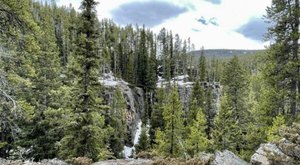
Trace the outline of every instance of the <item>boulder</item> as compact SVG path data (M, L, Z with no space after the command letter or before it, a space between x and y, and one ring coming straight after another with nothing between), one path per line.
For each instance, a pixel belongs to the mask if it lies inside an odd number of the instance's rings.
M292 158L288 156L284 153L282 151L276 144L272 143L268 143L264 144L261 144L260 146L255 153L251 158L251 164L254 165L270 165L275 163L276 162L280 164L283 164L290 165L294 164Z
M248 163L243 160L230 151L226 150L222 151L224 152L218 151L216 151L215 154L215 158L213 162L212 161L211 165L248 165Z

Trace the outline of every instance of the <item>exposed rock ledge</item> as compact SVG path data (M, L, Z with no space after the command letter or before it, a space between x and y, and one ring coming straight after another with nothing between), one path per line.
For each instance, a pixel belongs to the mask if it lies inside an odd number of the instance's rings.
M230 151L226 150L222 151L224 152L216 151L215 154L215 158L211 165L248 165L248 163L243 160Z
M252 154L251 160L251 164L254 165L271 165L275 164L282 165L298 165L300 164L299 159L300 161L300 148L299 144L295 143L284 138L285 139L283 139L276 143L271 143L261 144L259 148L253 156Z

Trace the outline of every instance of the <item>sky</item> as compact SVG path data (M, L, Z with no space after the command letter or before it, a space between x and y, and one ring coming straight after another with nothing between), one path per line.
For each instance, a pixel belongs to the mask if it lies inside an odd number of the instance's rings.
M99 2L97 6L97 14L99 19L106 18L114 19L114 22L121 26L132 24L144 25L148 28L157 33L164 27L168 30L172 30L172 34L178 34L183 39L187 39L190 37L192 43L194 43L196 49L200 49L202 46L206 49L264 49L268 44L268 42L264 40L264 35L267 31L268 24L266 24L262 16L266 14L266 8L271 5L271 0L95 0ZM80 0L57 0L57 4L68 6L71 4L74 8L79 10Z

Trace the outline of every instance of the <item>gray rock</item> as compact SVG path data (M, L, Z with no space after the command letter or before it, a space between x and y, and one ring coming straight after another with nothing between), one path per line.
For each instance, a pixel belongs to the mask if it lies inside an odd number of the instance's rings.
M63 161L56 158L52 159L46 159L41 161L42 164L45 165L43 164L48 165L69 165L69 164Z
M93 165L152 165L153 163L153 161L148 159L119 159L117 160L110 160L97 162L92 164Z
M112 75L108 74L107 75L105 75L109 77L105 77L102 79L108 82L102 84L105 86L104 94L104 99L106 103L106 104L110 105L112 102L113 98L113 94L117 87L118 88L119 88L123 95L126 103L127 109L125 113L126 117L127 131L129 139L128 146L132 146L133 144L134 136L136 132L137 128L138 121L140 120L141 116L144 112L145 107L144 98L144 93L142 89L137 87L133 88L129 87L128 83L124 82L123 80L112 77Z
M224 152L218 151L216 151L215 154L215 159L212 163L211 165L248 165L248 163L243 160L230 151L226 150L222 151Z
M54 158L56 159L47 159L43 160L40 162L34 162L30 160L23 161L19 160L8 160L0 158L0 165L69 165L69 164L61 160Z
M274 163L273 161L279 160L278 161L288 165L288 164L292 165L293 163L292 159L281 151L276 144L271 143L267 143L265 144L261 144L260 146L255 153L251 158L251 164L254 165L270 165Z

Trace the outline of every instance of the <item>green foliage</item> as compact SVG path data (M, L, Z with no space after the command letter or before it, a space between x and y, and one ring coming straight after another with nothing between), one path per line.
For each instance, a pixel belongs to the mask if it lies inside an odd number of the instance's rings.
M166 137L165 133L158 128L158 129L155 130L155 144L153 148L156 152L160 154L160 155L167 156L167 152L165 152L169 149L167 148L168 146L166 141Z
M121 158L122 156L121 152L123 149L124 143L126 136L127 129L126 124L125 112L126 110L126 104L122 94L119 88L117 88L114 93L112 102L110 108L109 113L106 118L107 122L108 122L109 126L113 128L112 134L109 139L109 141L110 147L116 158Z
M183 119L182 120L183 109L182 105L179 99L177 88L173 88L168 98L167 102L164 106L163 110L164 128L163 132L160 134L158 134L160 138L165 138L160 140L164 141L161 143L159 138L158 143L159 147L157 148L163 149L164 154L173 157L182 155L184 150L183 145L183 138L182 136L184 132Z
M83 0L80 14L74 8L57 7L53 1L51 5L29 0L0 0L0 89L0 157L6 158L20 146L32 151L21 157L38 160L59 157L65 159L76 157L88 157L94 160L110 158L120 158L127 132L125 118L126 104L121 92L117 89L109 106L103 105L102 98L102 89L97 78L103 73L112 70L115 76L122 78L131 85L143 88L146 98L145 122L150 115L150 124L149 137L144 127L140 139L140 144L136 146L137 152L149 149L149 138L153 149L164 156L179 157L187 153L195 156L198 152L210 150L211 142L215 149L228 149L248 160L259 144L267 141L277 141L281 137L278 130L284 125L288 125L296 120L299 105L299 0L287 1L274 0L268 9L266 17L272 24L269 29L268 37L274 41L266 52L257 55L231 59L205 58L203 50L197 66L193 68L193 52L190 40L182 41L177 34L173 37L173 33L163 28L157 36L148 29L133 26L119 27L111 20L97 20L95 10L96 0ZM203 88L199 81L195 81L189 105L189 111L184 111L175 87L168 96L163 88L156 90L157 74L170 81L175 76L189 74L192 80L197 77L201 81L217 82L221 80L222 92L221 109L215 119L212 100L214 96L211 87ZM299 129L294 125L292 130L284 128L284 137L293 141L294 134ZM162 67L157 71L158 66Z
M273 121L272 126L268 129L267 134L267 140L271 142L279 141L281 138L280 134L279 133L280 129L285 126L285 120L283 115L280 114L273 119Z
M227 96L223 96L221 102L221 109L215 120L215 128L213 132L213 140L215 148L221 150L228 149L232 151L233 151L237 150L235 148L236 144L240 139L236 136L240 133L238 129L239 129L238 123L235 121L234 116L233 109L230 105Z
M149 37L150 39L150 43L149 43L151 48L150 49L150 56L148 60L147 67L146 71L147 69L146 82L145 82L147 89L147 91L155 91L156 87L157 79L157 67L156 50L156 45L153 38L153 34L152 33Z
M97 78L99 74L98 70L99 70L100 59L97 53L97 42L96 38L98 34L97 28L95 7L97 3L93 0L84 0L82 3L82 7L81 20L79 28L79 37L77 41L77 50L74 63L78 67L73 71L75 79L75 86L71 94L73 95L72 106L72 112L69 116L69 120L66 126L65 134L61 141L60 151L59 153L62 158L67 159L75 157L87 157L93 159L94 161L105 158L107 151L107 146L105 141L109 135L109 131L105 127L103 113L105 108L102 104L102 100L98 92L101 90L100 85Z
M187 146L189 153L189 155L193 156L201 152L205 152L208 148L210 144L211 145L209 140L207 138L205 130L206 130L207 124L205 116L201 109L199 108L197 112L196 119L194 120L193 121L191 126L189 127L190 131L187 138Z
M154 103L154 107L151 114L150 123L150 127L149 132L151 144L155 143L155 131L158 129L163 130L164 126L163 113L163 107L166 103L166 99L165 98L167 97L164 88L158 88L156 92L156 97L157 101Z
M201 86L199 81L196 81L193 86L193 88L189 106L189 111L187 113L186 123L189 124L191 124L196 118L199 108L203 110L204 108L204 101L205 103L204 92L203 87Z
M201 82L203 82L207 80L206 77L207 79L207 74L206 67L207 69L206 63L206 59L204 55L204 51L203 48L204 50L203 46L201 50L201 55L199 59L199 66L198 64L199 70L199 78Z
M147 129L148 128L143 127L141 133L140 137L139 138L138 143L139 144L135 145L135 150L136 154L137 154L143 151L148 151L146 150L150 149L150 140L148 136Z
M221 109L215 121L215 129L213 133L213 137L216 149L228 149L232 151L237 154L242 155L247 149L247 143L253 143L251 142L245 142L247 136L248 128L251 120L250 111L247 110L245 100L248 81L244 69L241 65L237 57L233 57L225 66L222 81L224 86L223 91L224 95L221 101ZM249 131L249 135L251 134Z
M246 91L248 86L248 82L246 73L244 69L241 65L237 57L235 55L225 66L224 71L222 79L222 82L224 86L223 91L224 94L226 94L226 98L228 102L228 106L232 108L234 120L237 120L241 126L245 126L242 124L246 124L248 119L249 113L249 112L246 108L245 98L246 96Z
M281 105L272 110L278 114L278 110L282 113L291 115L292 119L294 120L296 116L298 103L296 98L299 97L299 84L299 43L298 45L299 37L299 12L300 8L299 4L299 0L287 1L277 1L272 1L272 5L266 9L267 13L266 18L273 24L269 27L268 36L273 42L270 47L264 69L264 73L267 84L278 93L281 98L278 100Z

